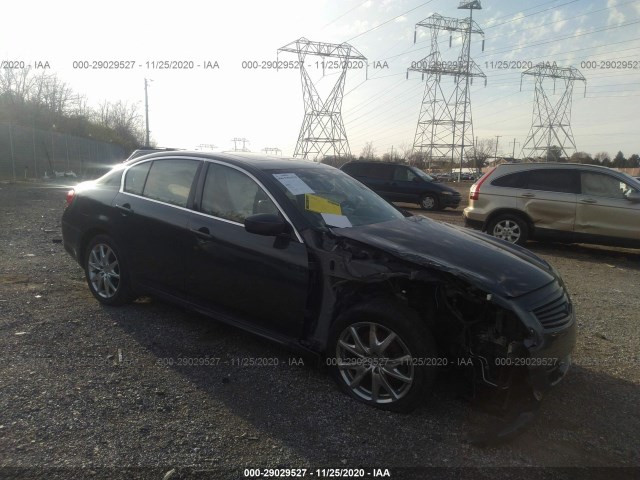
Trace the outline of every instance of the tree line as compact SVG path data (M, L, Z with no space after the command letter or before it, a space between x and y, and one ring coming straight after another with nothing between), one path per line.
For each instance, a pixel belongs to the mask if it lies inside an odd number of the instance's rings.
M0 69L0 122L9 123L46 130L51 130L119 145L129 151L139 147L144 141L144 125L137 105L121 101L111 102L104 100L96 108L89 107L87 99L84 95L74 92L70 85L54 75L42 70L39 74L30 69Z
M354 160L380 161L398 163L406 163L422 169L436 168L442 170L454 170L460 167L459 159L453 160L430 159L425 152L415 152L410 144L401 144L398 149L393 148L388 152L378 155L372 141L368 141L364 146L359 156L339 157L328 156L324 158L322 162L339 167L346 162ZM640 155L634 154L627 158L620 150L612 159L608 152L599 152L592 156L585 152L576 152L568 158L562 156L562 150L557 146L552 146L545 152L544 156L533 158L529 157L521 159L503 156L497 157L509 161L539 161L568 162L598 165L613 168L640 168ZM485 167L489 165L491 160L496 158L496 139L486 138L488 139L478 139L474 146L465 150L465 160L462 167L475 170L479 172Z

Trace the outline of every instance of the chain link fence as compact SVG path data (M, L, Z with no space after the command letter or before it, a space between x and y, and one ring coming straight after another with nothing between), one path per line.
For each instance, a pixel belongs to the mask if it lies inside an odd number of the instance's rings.
M84 179L95 178L108 171L111 165L120 162L126 158L125 149L120 146L87 138L61 133L54 130L47 130L0 122L0 178L9 179L37 179L68 176Z

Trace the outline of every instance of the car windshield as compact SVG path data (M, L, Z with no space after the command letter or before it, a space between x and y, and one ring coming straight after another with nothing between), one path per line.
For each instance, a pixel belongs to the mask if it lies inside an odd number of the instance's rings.
M397 209L359 182L336 168L328 168L297 168L273 170L268 171L274 178L278 186L286 195L292 205L304 215L315 228L337 227L348 227L379 223L404 217Z
M420 177L428 181L434 181L434 178L429 175L421 170L417 168L411 168L411 171Z

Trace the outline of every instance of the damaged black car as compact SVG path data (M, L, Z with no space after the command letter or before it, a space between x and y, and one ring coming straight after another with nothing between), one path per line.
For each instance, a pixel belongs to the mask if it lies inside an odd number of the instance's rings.
M545 261L525 249L477 232L403 213L356 180L337 169L319 163L246 154L169 151L145 156L118 166L96 181L82 183L69 192L62 221L64 246L84 270L89 289L98 301L108 305L121 305L141 295L153 295L187 307L290 347L321 357L342 390L355 399L382 409L406 412L416 407L429 393L439 370L462 365L470 371L475 382L503 392L523 384L537 401L567 373L577 331L570 297L558 273Z

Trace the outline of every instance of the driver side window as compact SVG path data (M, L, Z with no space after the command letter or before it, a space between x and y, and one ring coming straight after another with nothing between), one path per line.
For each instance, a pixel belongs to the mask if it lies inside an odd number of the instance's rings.
M624 198L626 193L631 187L625 183L614 177L608 175L588 172L581 172L582 195L589 195L613 198Z
M230 167L213 163L210 163L207 171L202 198L201 211L214 216L243 224L246 217L260 213L268 213L277 214L278 210L276 206L258 184L251 178L242 172Z

